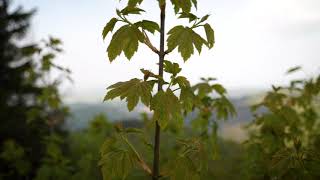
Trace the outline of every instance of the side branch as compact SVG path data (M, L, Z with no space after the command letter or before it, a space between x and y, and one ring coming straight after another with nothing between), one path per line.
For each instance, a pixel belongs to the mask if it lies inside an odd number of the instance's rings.
M160 53L158 49L154 46L153 45L150 40L148 36L144 30L143 31L145 38L144 44L146 44L149 48L150 49L155 53L158 54Z
M167 50L163 53L166 55L172 52L172 50L168 50L170 49Z
M152 172L150 168L146 163L141 157L134 147L128 140L127 138L121 135L121 137L130 148L134 153L137 159L139 164L144 171L146 171L146 173L152 176Z

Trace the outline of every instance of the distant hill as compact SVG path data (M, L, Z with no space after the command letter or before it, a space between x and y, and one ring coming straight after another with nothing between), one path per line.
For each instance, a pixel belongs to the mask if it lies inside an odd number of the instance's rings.
M102 113L111 121L127 121L140 119L141 113L147 110L144 106L140 104L134 111L130 112L128 111L124 102L116 101L105 103L79 103L69 104L70 109L71 113L71 117L67 120L66 125L68 129L75 130L85 128L88 124L88 123L94 116ZM249 98L245 97L241 98L237 98L231 99L237 110L238 116L231 119L220 124L223 126L233 124L244 124L250 121L252 118L249 107L248 106Z

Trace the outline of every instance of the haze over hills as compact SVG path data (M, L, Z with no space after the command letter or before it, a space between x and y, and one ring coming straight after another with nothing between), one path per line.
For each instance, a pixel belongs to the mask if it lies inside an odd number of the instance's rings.
M95 116L99 114L104 114L109 120L113 122L119 121L136 121L141 119L141 113L145 112L150 113L147 108L144 107L144 105L140 104L131 112L128 111L125 102L117 100L113 101L96 103L73 103L69 104L70 109L71 113L71 117L67 120L66 124L68 129L75 130L82 129L86 127L91 119ZM230 119L226 121L220 121L220 135L226 138L235 140L240 141L244 139L246 135L242 129L244 125L251 121L252 117L250 110L249 105L255 103L260 96L248 96L233 98L231 100L237 110L238 116ZM191 113L187 118L187 122L195 116L195 113Z

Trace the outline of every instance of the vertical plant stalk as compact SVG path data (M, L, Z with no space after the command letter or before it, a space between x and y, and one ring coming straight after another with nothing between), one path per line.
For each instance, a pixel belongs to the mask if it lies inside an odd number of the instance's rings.
M166 3L160 5L160 12L161 10L160 17L160 42L159 61L159 76L162 77L163 77L163 68L165 52L164 50L165 32L165 15ZM156 121L155 126L155 132L154 147L154 151L153 170L152 179L154 180L158 180L160 176L159 171L160 173L160 160L159 162L160 156L160 127L158 121ZM162 91L162 85L163 85L160 79L159 78L158 87L158 91Z

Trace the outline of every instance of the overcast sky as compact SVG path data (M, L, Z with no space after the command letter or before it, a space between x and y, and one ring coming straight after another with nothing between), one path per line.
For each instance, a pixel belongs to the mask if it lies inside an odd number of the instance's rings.
M198 10L194 13L198 15L212 14L208 22L214 26L216 41L215 47L209 51L205 49L200 56L196 53L191 59L184 64L181 58L175 53L166 58L180 63L183 68L182 74L190 78L192 83L196 83L200 77L216 77L234 95L238 92L247 90L264 89L269 88L271 84L281 85L293 78L310 76L320 72L320 0L198 0ZM141 77L140 68L156 70L157 57L150 52L144 45L140 45L139 51L130 62L122 56L111 64L109 63L106 52L108 37L104 43L101 36L101 31L108 20L115 16L115 8L123 8L123 3L119 4L117 0L16 0L15 4L22 4L26 9L37 8L37 13L34 17L30 36L32 40L37 40L51 35L63 39L65 53L58 58L59 63L68 66L73 72L72 76L75 82L73 85L65 85L63 92L70 101L100 101L104 95L107 86L116 82L128 80L134 77ZM143 8L149 12L137 17L131 20L137 20L141 18L158 21L159 12L156 0L144 0ZM179 23L186 24L184 20L176 21L169 2L167 19L168 29ZM283 75L287 69L297 65L303 66L304 70L296 75L290 77ZM156 45L159 37L158 33L152 40Z

